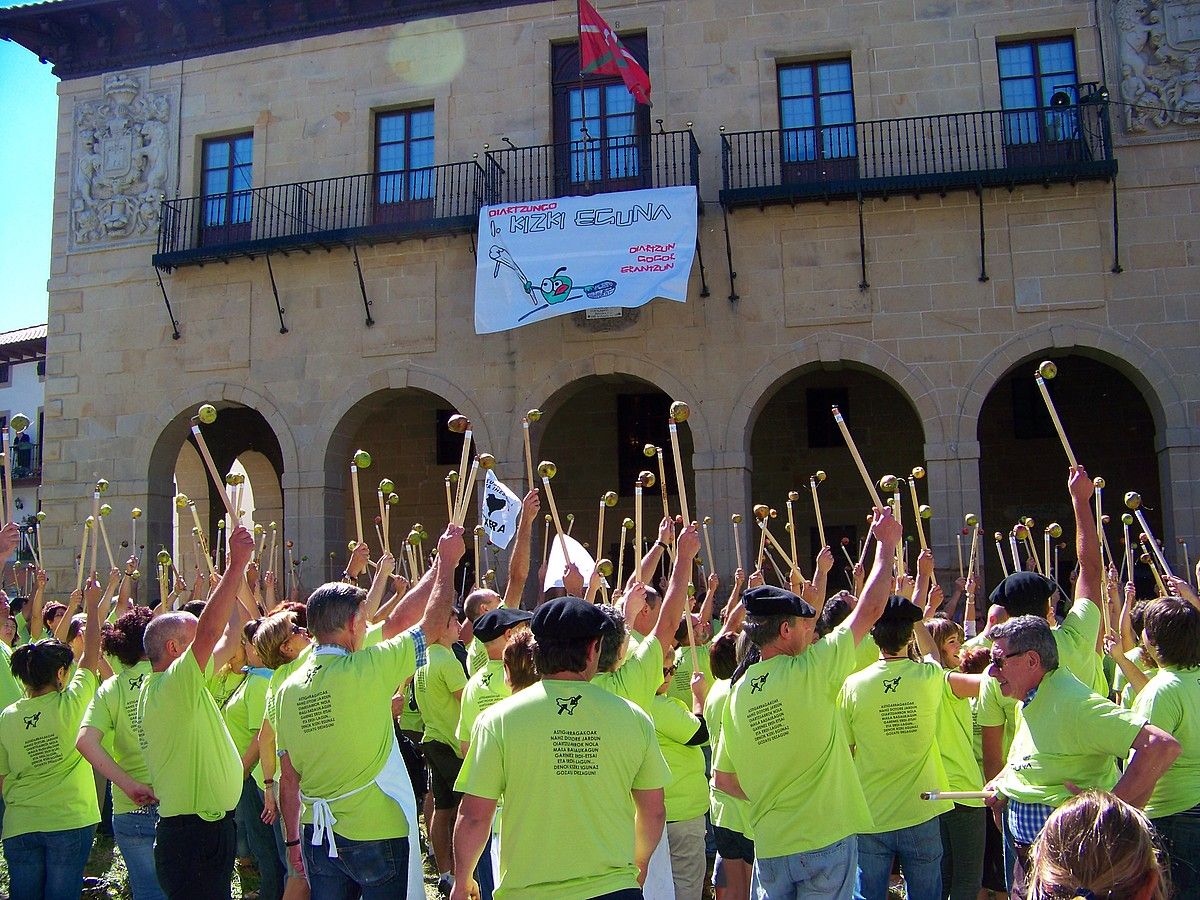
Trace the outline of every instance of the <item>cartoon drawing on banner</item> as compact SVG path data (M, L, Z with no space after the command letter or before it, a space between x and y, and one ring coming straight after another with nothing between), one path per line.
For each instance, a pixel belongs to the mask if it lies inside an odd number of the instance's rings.
M554 305L586 297L593 300L608 297L616 291L616 281L604 280L591 285L574 285L572 278L566 275L567 267L561 266L549 277L542 279L539 285L534 285L524 273L506 248L493 244L488 255L495 263L493 278L498 278L501 266L512 269L520 279L524 291L529 297L535 308L519 317L519 322Z

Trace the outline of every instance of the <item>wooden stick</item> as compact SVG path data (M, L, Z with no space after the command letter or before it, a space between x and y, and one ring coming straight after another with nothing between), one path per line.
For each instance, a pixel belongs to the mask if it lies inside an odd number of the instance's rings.
M201 524L195 502L189 501L188 506L192 515L201 550L209 571L210 575L217 575L216 568L210 555L206 536Z
M230 525L230 535L233 529L242 524L242 518L243 514L242 503L244 487L244 478L234 486L234 496L233 503L235 511L234 521Z
M998 538L994 541L1002 570L1004 574L1004 577L1008 577L1009 573L1001 542Z
M543 485L545 489L551 512L552 517L558 537L561 552L563 556L565 565L569 565L572 561L570 557L563 530L550 484L550 480L547 476L542 476Z
M930 791L921 793L921 799L930 801L941 800L977 800L981 799L985 800L991 798L994 794L984 791Z
M1041 561L1037 554L1035 542L1033 540L1031 530L1027 529L1026 536L1023 541L1027 551L1028 557L1033 561L1036 571L1041 574L1045 574L1042 568Z
M4 465L5 513L4 524L14 521L14 500L12 482L12 473L13 463L10 438L11 428L7 426L3 429L3 459Z
M271 527L270 546L270 551L268 557L268 563L270 570L275 573L277 583L279 582L278 575L279 574L276 570L276 529Z
M546 516L545 522L542 561L542 567L543 569L547 566L549 547L549 535L551 520L549 516Z
M378 541L382 549L385 546L384 541L384 536L382 530L382 522L373 523L376 531ZM386 553L386 550L382 551Z
M481 560L480 537L478 531L473 531L474 562L475 575L474 582L474 589L479 590L481 583L481 575L480 571L481 565Z
M908 482L910 492L914 518L917 526L920 547L922 551L927 550L928 548L922 520L920 513L920 508L916 486L916 479L909 477Z
M704 539L709 572L718 572L713 554L709 529L709 523L706 521L702 523L703 535Z
M636 581L644 583L644 575L640 550L642 541L643 527L643 487L639 476L635 491L635 516L634 545L635 553L634 564L637 574Z
M1154 562L1156 554L1150 554L1150 548L1146 547L1146 542L1139 537L1139 544L1150 556L1149 565L1161 595L1166 596L1167 592L1162 578ZM1150 542L1153 543L1153 538L1150 538Z
M377 495L379 510L380 525L378 528L381 546L384 553L390 553L386 528L387 522L387 511L386 500L382 491L377 491Z
M472 499L479 466L479 460L476 456L472 461L468 477L468 484L463 487L460 505L457 510L454 521L461 526L465 520L467 512L471 504Z
M1055 581L1057 573L1051 571L1051 537L1048 531L1043 531L1043 555L1045 559L1046 570L1045 575Z
M617 579L615 589L624 592L624 582L623 578L624 574L625 538L625 530L623 522L619 530Z
M968 572L966 578L968 586L974 576L978 545L978 540L981 528L977 526L972 529L972 538L968 564Z
M198 423L194 421L191 426L191 430L217 493L220 495L231 518L236 519L236 514L231 500L225 489L224 480L221 476L214 462Z
M798 558L793 510L793 503L790 493L786 502L787 522L787 528L791 557L794 563Z
M1015 535L1015 531L1010 530L1008 539L1012 556L1013 570L1014 573L1022 571L1023 569L1019 556L1017 540Z
M454 519L454 508L452 491L450 478L446 475L445 482L445 491L447 510L447 522L452 522Z
M1053 424L1058 435L1071 467L1078 468L1078 463L1069 443L1055 406L1042 376L1038 374L1035 379Z
M958 559L959 577L965 579L964 565L962 551L962 537L961 532L956 534L957 558Z
M93 492L93 524L88 571L89 575L96 572L96 558L99 539L100 523L99 525L100 515L99 511L100 503L100 493L98 490Z
M733 522L732 526L735 549L735 568L744 568L742 549L741 543L740 522Z
M597 561L604 556L603 545L604 524L606 505L602 495L599 502L598 529L595 550L595 554Z
M255 555L255 561L262 567L262 559L266 537L266 533L264 529L260 534Z
M668 501L667 487L665 479L665 472L663 451L661 447L656 447L656 453L663 510L663 518L671 518Z
M766 520L759 520L759 525L763 530L766 537L774 548L788 565L789 571L789 580L791 571L796 570L796 564L794 560L788 556L787 552L769 530Z
M825 535L823 524L823 518L818 495L818 485L815 476L810 477L810 488L813 500L819 538L822 547L827 546L827 541Z
M530 422L526 415L522 420L524 448L527 477L528 490L536 490L536 485L534 481L532 458L530 435Z
M88 536L88 529L85 521L82 532L78 571L76 587L75 591L81 591L83 582Z
M467 464L470 458L470 452L473 433L469 426L463 433L463 442L460 459L459 474L459 479L453 508L456 514L462 503L462 495L466 487L463 481L467 468ZM451 520L457 524L461 524L454 514Z
M672 419L669 423L669 430L673 453L680 505L683 518L683 527L687 527L691 521L687 498L686 486L684 481L683 462L680 454L677 423Z
M1175 577L1153 534L1141 508L1140 507L1133 512L1147 537L1151 551L1160 564L1163 573L1169 576Z
M766 548L766 544L768 532L765 528L761 528L760 544L756 564L756 570L761 570Z
M850 567L852 571L855 566L855 561L851 556L845 544L839 544Z
M101 516L97 518L100 531L100 535L103 541L108 559L110 563L110 568L116 568L115 558L112 552L111 545L106 530L103 519L105 517Z
M832 410L834 418L852 455L860 474L876 508L883 509L884 505L868 472L851 434L837 406L833 406Z
M357 543L363 543L364 538L361 509L360 492L358 477L358 467L353 461L350 465L350 472L354 512L356 528Z

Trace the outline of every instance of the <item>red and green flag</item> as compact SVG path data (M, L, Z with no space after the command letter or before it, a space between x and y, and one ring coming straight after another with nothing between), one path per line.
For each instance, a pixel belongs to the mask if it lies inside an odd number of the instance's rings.
M587 0L578 0L578 11L581 75L618 75L636 101L650 106L651 83L647 73L627 50L607 23L597 12Z

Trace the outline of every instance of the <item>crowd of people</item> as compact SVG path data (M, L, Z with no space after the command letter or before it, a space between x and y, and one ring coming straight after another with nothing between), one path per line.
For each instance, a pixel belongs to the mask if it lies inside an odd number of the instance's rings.
M453 900L888 898L900 883L910 900L1200 897L1200 601L1188 580L1165 575L1149 589L1104 564L1086 471L1069 470L1078 564L1069 586L1034 571L1014 571L983 599L974 574L943 591L928 550L904 573L901 527L887 508L872 511L873 561L847 570L852 590L831 589L834 554L822 549L810 579L794 568L776 584L737 568L725 592L716 573L702 573L699 527L663 517L654 543L609 598L599 567L588 581L569 563L558 583L522 609L540 494L525 495L503 592L455 589L466 549L461 525L449 523L415 584L395 574L396 560L357 544L340 581L321 585L303 602L276 599L273 573L259 571L252 532L231 528L224 573L178 586L153 609L132 602L133 558L102 585L94 573L63 605L45 601L45 573L32 573L29 595L0 607L0 750L4 854L14 900L78 898L96 827L111 795L111 830L126 866L133 900L230 897L235 858L252 857L262 900L425 897L425 883ZM18 537L12 525L0 531L0 557L11 559Z

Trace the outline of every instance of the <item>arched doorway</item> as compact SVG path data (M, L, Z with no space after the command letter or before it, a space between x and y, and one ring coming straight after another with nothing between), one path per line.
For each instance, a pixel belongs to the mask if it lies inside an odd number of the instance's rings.
M622 541L621 522L626 518L635 519L635 485L639 471L650 470L658 477L658 459L643 455L646 443L662 447L670 514L681 514L668 426L669 396L654 384L629 375L589 376L570 383L545 401L543 422L536 428L535 465L541 458L556 462L559 472L552 485L564 529L568 514L576 516L572 535L595 556L609 558L617 568L620 549L625 551L624 573L627 577L633 565L630 534ZM696 508L695 480L692 462L693 438L687 423L677 426L691 518L700 520L705 512ZM653 543L663 512L661 489L657 483L643 494L643 544ZM596 550L599 500L608 490L618 494L618 504L605 512L605 532L599 554ZM544 547L545 526L535 536L535 553ZM543 511L549 511L543 497Z
M144 567L153 570L152 555L162 547L171 549L176 562L190 574L197 563L192 537L193 521L190 511L177 511L172 500L177 493L185 493L196 505L196 511L210 546L215 548L219 533L217 523L224 515L224 504L206 471L190 429L194 408L177 415L161 433L152 451L148 476L147 536L142 558ZM279 514L276 520L282 525L282 497L283 455L276 435L261 413L251 408L235 404L219 403L216 423L204 426L204 438L218 470L223 476L234 470L238 459L249 460L255 472L254 485L261 495L274 498Z
M989 391L981 409L978 427L983 524L987 535L988 564L997 565L992 537L997 530L1005 536L1005 549L1011 558L1006 536L1021 517L1033 517L1037 552L1043 554L1042 530L1055 520L1065 528L1059 556L1063 577L1075 563L1073 515L1067 488L1068 463L1035 382L1034 373L1039 361L1047 358L1058 364L1059 376L1047 383L1075 454L1090 475L1105 477L1104 509L1113 519L1106 532L1117 566L1121 566L1123 496L1128 490L1141 493L1146 517L1160 539L1164 537L1158 460L1155 448L1156 428L1152 410L1136 385L1115 367L1090 355L1057 352L1029 357L1012 367ZM1174 548L1168 547L1165 552L1174 564Z
M793 506L796 528L797 563L810 576L821 544L808 480L818 469L828 476L818 490L826 539L835 552L835 568L829 582L831 590L847 586L840 573L849 565L839 545L845 537L847 552L855 559L867 531L866 518L872 502L830 411L837 404L873 479L889 474L905 476L916 466L924 466L924 432L920 418L908 398L888 380L866 369L811 367L791 373L762 398L751 436L751 503L763 503L779 511L770 531L787 548L786 506L789 490L801 494ZM909 567L912 571L918 546L910 499L906 490L901 497L906 540L910 542ZM743 528L744 559L752 567L759 539L756 525ZM920 500L927 503L928 486L918 482Z

